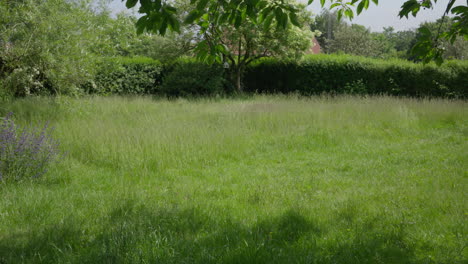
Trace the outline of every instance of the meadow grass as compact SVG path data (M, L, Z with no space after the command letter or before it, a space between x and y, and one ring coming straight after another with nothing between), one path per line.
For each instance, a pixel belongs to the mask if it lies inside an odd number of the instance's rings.
M148 98L30 98L0 104L1 117L13 110L15 122L25 125L51 121L66 156L41 179L0 185L0 263L468 263L467 237L468 105L465 101L400 99L387 97L319 97L305 98L273 96L256 96L244 99L180 100L171 101Z

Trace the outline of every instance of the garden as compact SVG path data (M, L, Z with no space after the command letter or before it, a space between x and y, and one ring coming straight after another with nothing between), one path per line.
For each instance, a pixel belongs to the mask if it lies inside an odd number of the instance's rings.
M159 8L156 1L125 1L128 7L139 3L139 16L112 14L105 1L24 0L0 2L0 223L0 263L465 263L468 259L467 241L468 103L468 63L463 57L468 51L468 41L450 37L465 34L466 27L456 24L466 18L466 10L451 4L455 17L425 24L417 31L373 33L345 22L323 25L331 17L352 15L344 2L338 12L313 15L294 2L262 0L240 2L232 11L232 1L164 2ZM441 32L439 46L429 45L424 31ZM351 47L343 38L359 36L366 50ZM322 44L323 54L308 54L312 37ZM371 0L354 1L356 14L368 8ZM402 12L412 13L417 6L402 6ZM233 12L223 16L212 6ZM251 12L260 10L262 18L253 19ZM324 27L333 29L334 34L320 34ZM415 2L420 8L432 1Z

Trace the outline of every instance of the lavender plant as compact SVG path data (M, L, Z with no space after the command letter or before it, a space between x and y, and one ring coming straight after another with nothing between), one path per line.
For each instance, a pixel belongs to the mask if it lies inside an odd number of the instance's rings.
M45 174L50 164L56 160L59 153L58 141L51 137L51 130L47 123L41 128L35 127L20 127L15 124L12 118L13 113L8 113L5 118L0 118L0 181L17 181L26 178L37 178Z

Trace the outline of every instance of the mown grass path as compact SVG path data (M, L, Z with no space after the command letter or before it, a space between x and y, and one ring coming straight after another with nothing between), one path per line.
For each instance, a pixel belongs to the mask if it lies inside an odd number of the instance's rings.
M66 154L62 161L40 180L0 185L0 263L467 263L468 173L468 104L463 101L397 99L385 97L358 98L348 97L331 98L256 97L242 100L227 100L169 101L146 98L24 99L0 105L0 115L13 110L15 121L22 124L41 123L50 120Z

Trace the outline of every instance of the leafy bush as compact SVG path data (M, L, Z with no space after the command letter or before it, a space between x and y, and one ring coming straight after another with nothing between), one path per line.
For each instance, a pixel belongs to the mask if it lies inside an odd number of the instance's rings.
M191 96L209 96L224 93L228 83L224 77L224 70L221 65L218 64L210 65L190 59L181 59L175 63L170 71L163 80L163 84L161 87L161 93L170 97Z
M106 94L155 94L161 84L163 67L161 63L152 59L143 57L137 57L135 58L117 58L107 59L100 63L98 71L93 81L84 86L85 91L89 93Z
M21 128L17 126L11 118L11 113L2 119L0 126L0 181L7 181L20 180L26 178L37 178L46 173L49 164L55 160L58 154L58 142L50 136L50 131L47 124L41 129L35 128Z
M20 1L0 1L0 79L4 84L3 88L15 96L24 96L30 94L75 94L79 92L77 88L92 78L95 65L93 50L100 51L93 47L102 39L99 33L99 29L95 23L100 17L93 12L91 5L81 1L46 0L42 1L30 0Z
M427 65L417 64L400 60L382 60L342 55L311 55L299 62L291 61L281 61L274 59L263 59L248 68L244 77L245 90L249 92L274 93L285 93L298 92L305 95L328 93L334 93L385 94L390 95L424 97L428 96L466 98L468 97L468 63L455 61L446 63L443 67L438 67L432 64Z

